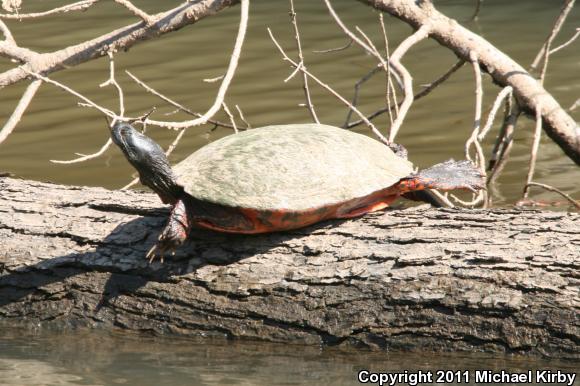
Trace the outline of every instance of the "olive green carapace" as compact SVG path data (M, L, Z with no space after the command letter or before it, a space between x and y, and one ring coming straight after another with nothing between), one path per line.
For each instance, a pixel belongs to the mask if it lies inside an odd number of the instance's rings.
M230 207L250 208L260 210L283 210L298 211L320 208L365 196L395 184L402 178L412 174L414 168L410 162L397 156L387 146L366 136L335 127L318 124L294 124L288 125L269 126L228 136L203 147L177 165L174 170L179 182L189 194L198 199Z

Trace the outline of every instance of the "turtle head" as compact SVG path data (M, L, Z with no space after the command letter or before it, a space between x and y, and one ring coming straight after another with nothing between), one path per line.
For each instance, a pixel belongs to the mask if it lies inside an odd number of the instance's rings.
M177 183L166 156L161 147L152 139L137 130L127 122L117 121L110 127L111 137L114 143L119 147L130 164L138 171L141 183L147 186L156 192L164 203L173 203L179 198L183 190Z

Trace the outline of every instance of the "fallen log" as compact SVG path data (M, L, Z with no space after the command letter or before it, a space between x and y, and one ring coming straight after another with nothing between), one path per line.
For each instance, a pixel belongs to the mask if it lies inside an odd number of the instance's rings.
M580 214L506 209L478 210L434 209L422 207L376 213L352 220L327 222L296 231L258 236L234 236L201 231L194 233L192 242L163 264L148 264L143 256L154 243L168 212L154 195L130 191L113 191L97 188L56 185L0 177L0 322L5 323L114 328L188 335L216 335L303 344L339 344L387 349L492 351L525 353L564 358L580 358Z

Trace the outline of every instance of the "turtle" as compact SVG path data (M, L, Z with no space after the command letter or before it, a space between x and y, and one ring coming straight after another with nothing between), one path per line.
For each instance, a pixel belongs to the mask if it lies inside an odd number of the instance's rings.
M451 190L458 189L476 190L484 187L483 175L469 160L456 161L452 159L417 172L412 163L388 146L363 134L323 124L297 124L275 125L252 129L224 137L202 147L172 168L161 147L150 138L134 128L129 122L117 121L111 127L111 139L121 150L131 165L138 171L141 183L154 191L164 203L172 206L167 224L161 233L156 244L146 255L151 263L158 256L162 262L166 252L173 251L186 241L192 228L203 228L219 232L249 234L283 231L304 227L324 220L352 218L385 208L398 198L425 189Z

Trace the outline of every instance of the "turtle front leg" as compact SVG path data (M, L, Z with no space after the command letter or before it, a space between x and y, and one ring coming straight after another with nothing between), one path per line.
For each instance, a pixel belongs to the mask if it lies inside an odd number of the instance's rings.
M163 263L165 253L169 251L174 254L175 249L184 243L189 235L190 225L190 220L188 217L186 206L183 199L179 199L173 207L166 225L159 237L157 244L152 247L148 252L146 257L151 264L158 256L161 263Z

